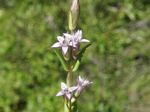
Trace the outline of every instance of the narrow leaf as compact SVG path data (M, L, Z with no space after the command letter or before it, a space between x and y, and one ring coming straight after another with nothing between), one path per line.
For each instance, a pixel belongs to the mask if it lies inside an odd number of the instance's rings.
M72 108L72 112L78 112L77 102L75 102L71 105L73 105Z
M59 52L55 50L55 52L61 63L65 71L68 71L68 68L66 62L63 57Z
M76 71L77 70L79 66L84 53L86 49L90 46L91 46L91 43L88 44L82 48L77 57L77 60L75 64L74 63L73 71Z
M80 64L80 62L81 61L77 60L73 68L73 73L75 70L76 72Z
M77 57L77 60L81 61L82 58L85 51L88 47L92 45L90 42L89 44L88 44L82 48Z

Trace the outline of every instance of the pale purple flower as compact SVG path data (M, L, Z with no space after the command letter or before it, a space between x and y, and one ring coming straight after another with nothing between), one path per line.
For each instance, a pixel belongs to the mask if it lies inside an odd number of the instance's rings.
M73 92L78 88L76 86L70 87L68 88L66 84L62 82L61 83L61 91L56 94L56 96L65 96L65 99L66 97L69 101L72 97Z
M66 54L70 46L76 49L79 49L81 41L82 42L90 42L90 41L86 39L82 39L82 32L83 31L79 30L78 31L72 34L67 33L63 33L63 36L59 36L58 35L57 40L59 40L50 47L55 48L61 47L62 51L64 55Z
M62 51L64 55L66 54L69 48L69 43L71 39L72 38L68 36L64 36L68 34L66 34L63 36L58 36L57 38L58 42L55 43L50 47L54 48L61 47Z
M83 31L79 30L73 34L71 40L70 44L69 45L75 48L78 48L80 43L83 42L90 42L90 41L86 39L82 39L82 32Z
M93 83L94 82L90 82L89 80L83 78L82 79L80 75L77 79L77 84L78 90L77 88L77 92L79 95L81 91L87 86Z

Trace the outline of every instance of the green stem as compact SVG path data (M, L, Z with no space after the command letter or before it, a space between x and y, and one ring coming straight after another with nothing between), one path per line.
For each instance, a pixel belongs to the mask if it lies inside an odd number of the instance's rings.
M68 72L67 77L67 83L68 87L70 87L72 82L72 70L71 68Z
M67 102L65 98L64 107L64 112L70 112L69 109L68 105L67 107Z
M73 78L72 74L73 76L72 65L72 48L70 47L69 51L69 55L70 59L68 65L69 65L68 69L67 80L66 78L67 86L70 87L72 82L72 76Z

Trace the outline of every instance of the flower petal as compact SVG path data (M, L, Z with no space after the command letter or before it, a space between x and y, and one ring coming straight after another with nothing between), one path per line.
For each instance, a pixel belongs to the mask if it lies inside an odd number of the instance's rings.
M70 87L69 90L71 92L75 91L78 87L76 86L72 86L74 87Z
M71 38L72 36L72 35L67 33L63 33L63 35L67 38Z
M57 93L56 96L61 96L65 94L61 91Z
M67 89L67 85L65 83L61 82L61 89L63 90Z
M81 40L82 38L82 31L80 30L78 30L78 39Z
M58 35L57 40L62 43L64 41L64 37L60 36L59 37Z
M77 82L78 84L78 86L83 86L80 88L83 88L93 83L94 82L90 82L90 81L83 78L80 77L82 76L78 76Z
M78 81L82 83L84 82L84 79L81 78L81 76L78 76Z
M93 83L93 82L88 81L90 80L85 80L82 85L84 87L85 87Z
M58 42L55 43L51 46L52 48L61 47L60 43Z
M91 42L89 40L85 39L81 39L80 42Z
M62 50L63 54L66 54L68 50L68 46L64 46L66 47L62 47Z
M84 87L90 84L91 83L87 80L85 80L82 85Z
M68 97L66 98L70 100L72 96L71 93L66 93L65 96Z

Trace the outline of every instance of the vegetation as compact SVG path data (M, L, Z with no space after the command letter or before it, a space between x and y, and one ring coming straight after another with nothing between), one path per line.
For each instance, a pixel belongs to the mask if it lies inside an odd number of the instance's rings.
M150 112L150 88L149 90L150 82L150 5L150 0L80 0L82 5L80 16L79 28L83 30L85 38L91 40L93 43L86 52L78 73L74 75L86 76L93 81L92 85L82 97L79 103L79 107L82 112ZM61 67L59 60L55 59L56 55L50 47L56 40L56 36L68 30L67 23L67 13L69 6L69 0L0 0L0 112L62 112L62 103L63 99L55 97L60 88L60 82L66 78L66 74Z

